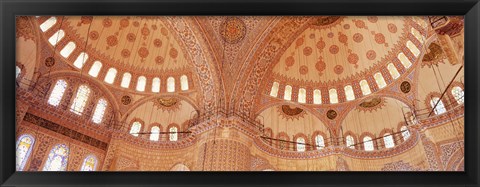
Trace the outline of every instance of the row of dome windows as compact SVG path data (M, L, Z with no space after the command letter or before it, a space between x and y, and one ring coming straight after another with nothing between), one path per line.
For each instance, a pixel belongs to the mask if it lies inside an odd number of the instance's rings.
M442 114L446 112L446 108L442 100L438 97L433 97L432 99L431 97L430 104L431 108L434 109L433 112L438 115L438 114ZM457 103L458 104L463 104L464 102L464 92L462 88L458 86L453 86L450 92L453 97Z
M91 90L87 85L79 85L78 89L74 99L70 107L70 111L78 115L82 115L87 103ZM62 79L59 79L52 90L47 102L53 106L58 106L62 99L66 89L68 85L66 81ZM105 99L101 98L97 102L92 118L92 121L97 124L100 124L102 121L108 104Z
M364 150L367 151L373 151L374 149L373 139L369 136L365 136L362 143L364 146ZM388 133L386 133L383 137L385 148L391 148L395 146L395 143L392 135ZM304 137L300 137L295 140L296 144L296 151L300 152L304 152L306 149L306 145ZM325 141L323 136L322 135L318 135L316 136L315 137L315 146L317 150L322 150L325 146ZM347 135L345 139L346 146L351 149L355 149L355 142L354 138L350 135ZM410 137L410 133L406 126L402 126L401 129L401 133L404 140L406 140ZM286 147L286 142L280 142L280 147L281 149Z
M70 152L68 146L64 144L56 144L51 150L46 159L42 171L66 171L67 168L68 158ZM28 134L24 134L18 138L16 145L16 171L23 171L26 164L32 152L35 141L34 137ZM98 160L94 154L90 154L84 158L80 171L95 171L97 166Z
M412 63L404 53L400 52L397 57L403 66L407 69L411 67ZM396 79L401 76L398 70L393 63L390 63L386 66L389 72L393 79ZM383 88L387 85L383 76L380 72L376 72L374 76L375 81L379 88ZM355 95L353 89L351 85L348 85L344 87L346 99L348 101L355 100ZM412 53L416 57L420 56L420 51L416 45L415 45L410 40L406 42L406 46ZM363 95L367 95L371 93L370 87L366 79L359 81L361 89ZM329 90L329 95L330 103L333 104L338 103L338 95L336 89L333 88ZM291 101L292 97L292 86L286 84L283 97L284 101L285 100ZM306 103L306 97L307 93L305 88L300 88L298 92L298 103ZM313 92L313 104L321 104L322 102L320 89L315 89ZM274 82L270 92L270 96L277 97L280 85L278 82ZM421 35L419 31L414 28L411 28L411 34L416 37L420 41L424 41L424 37Z
M73 64L76 68L81 69L89 58L88 54L84 52L81 52L76 59ZM70 42L59 52L64 58L68 58L73 51L75 50L76 46L75 42ZM117 74L117 70L113 67L108 69L108 71L103 81L109 84L113 84L115 80ZM48 41L54 46L65 36L65 32L63 30L59 30L50 37ZM93 77L97 77L102 67L102 63L96 60L88 72L89 75ZM147 80L145 76L139 76L137 80L136 90L141 92L145 91L146 84ZM56 17L52 17L39 26L43 32L44 32L51 28L56 22ZM130 73L126 72L123 75L122 80L120 86L124 88L129 88L132 76ZM152 87L151 91L156 93L160 92L160 86L161 82L160 78L156 77L152 79ZM187 75L182 75L180 78L180 87L183 92L189 89L188 80ZM167 77L167 92L175 92L175 77Z
M149 139L152 141L159 141L160 135L160 127L156 126L152 126L150 131L150 135ZM142 124L140 122L136 121L134 121L130 129L130 134L133 136L138 137L138 135L142 132L140 132ZM168 137L169 141L177 141L178 139L178 131L177 127L174 126L169 128L169 135Z

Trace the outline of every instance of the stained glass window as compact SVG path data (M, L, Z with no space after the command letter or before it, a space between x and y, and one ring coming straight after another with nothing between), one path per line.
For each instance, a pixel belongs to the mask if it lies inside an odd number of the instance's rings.
M371 137L367 136L366 135L363 139L363 143L365 151L373 151L374 149L374 145Z
M131 80L132 75L130 73L126 72L127 73L124 73L121 83L121 87L126 88L128 88Z
M139 122L134 122L131 127L130 134L134 136L138 136L139 131L140 133L141 127L141 123Z
M319 89L315 89L314 92L313 96L314 100L314 104L321 104L322 102L321 95L321 91Z
M387 134L384 135L383 140L384 138L385 147L387 148L391 148L395 146L394 139L393 141L393 136L387 133Z
M407 127L406 126L402 126L400 130L401 130L401 133L404 140L407 140L409 138L410 134L410 133Z
M153 77L152 86L152 92L154 92L158 93L160 90L160 85L161 83L160 78L156 77L154 79Z
M346 100L349 101L354 100L355 98L354 92L352 86L350 85L348 85L344 87L344 89L346 96Z
M431 99L430 103L432 108L434 108L435 107L434 112L434 113L438 115L438 114L442 114L446 112L446 111L445 107L443 103L438 97L435 97ZM437 106L435 108L436 103L438 102Z
M86 157L83 162L81 169L81 171L96 171L97 162L98 162L96 157L94 155L90 155Z
M88 59L89 57L87 53L83 52L80 53L80 54L74 62L73 65L78 68L81 69L85 63Z
M40 25L40 27L42 31L43 32L44 32L50 29L57 21L56 17L50 17L50 18Z
M110 68L107 73L104 79L105 82L111 84L113 84L114 83L117 72L118 71L114 68Z
M330 89L329 92L330 103L334 104L337 103L338 103L338 99L337 90L335 89Z
M410 60L406 57L404 53L400 52L402 53L399 53L397 57L405 68L409 68L412 64Z
M21 68L18 66L16 66L16 78L18 78L21 73Z
M393 63L389 63L387 67L387 69L388 69L391 76L395 79L397 79L400 75L397 69L394 65Z
M69 42L60 52L60 53L64 58L68 58L73 51L76 47L76 44L73 42Z
M57 81L52 91L48 100L49 105L58 106L63 96L67 86L67 83L63 80L61 79Z
M78 88L77 93L70 108L70 111L76 114L80 115L82 114L85 107L90 93L90 89L89 87L85 85L82 85Z
M384 88L386 85L386 83L381 73L376 73L375 75L374 73L374 78L379 88Z
M153 141L158 141L159 139L160 128L157 126L153 126L151 129L150 140Z
M94 77L97 77L102 67L102 63L99 61L95 61L91 68L90 69L88 73L90 75Z
M316 149L319 150L320 150L324 148L325 146L325 144L324 139L322 135L318 135L315 137Z
M277 97L279 87L279 83L278 82L274 82L271 89L270 96L275 97Z
M145 90L146 82L146 77L142 76L141 75L138 79L136 89L138 91L143 91Z
M65 32L62 30L58 30L57 32L50 37L48 41L50 41L48 42L52 44L51 45L55 46L58 42L62 40L65 35Z
M363 95L367 95L371 93L371 92L368 82L365 80L361 80L360 83L360 85L362 92Z
M169 132L169 140L172 141L177 141L178 137L177 128L175 127L171 127L169 130L170 134Z
M300 88L299 90L298 97L298 102L301 103L306 103L306 90L304 88Z
M17 142L16 151L16 170L19 171L23 171L23 169L31 153L32 148L35 140L34 139L31 135L26 134L21 136L20 137Z
M290 85L286 85L285 88L284 94L284 98L285 100L289 100L290 102L291 98L292 88Z
M43 171L65 171L67 166L69 151L68 147L64 144L59 144L55 146L54 146L50 152L48 156L47 160L43 168Z
M183 75L180 77L181 89L182 90L184 91L189 89L188 80L187 76L185 75Z
M94 123L100 124L102 122L106 108L107 108L107 101L103 98L99 100L94 111L94 113L92 119Z
M298 137L296 143L297 141L297 145L296 147L298 152L304 152L305 150L305 139L301 137Z
M167 92L174 92L175 90L175 79L172 77L168 77L167 82Z
M348 135L346 137L346 146L352 149L356 148L354 146L355 142L352 136Z
M462 88L458 86L454 86L456 87L453 87L451 91L453 96L454 96L455 99L458 104L463 104L464 102L464 92Z

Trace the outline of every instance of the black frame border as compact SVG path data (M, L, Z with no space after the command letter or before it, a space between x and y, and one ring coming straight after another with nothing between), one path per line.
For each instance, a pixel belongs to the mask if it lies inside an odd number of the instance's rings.
M480 83L478 75L479 70L480 36L480 5L479 0L366 0L361 1L351 0L279 0L275 1L267 0L208 0L199 1L191 0L138 0L106 0L102 1L88 0L71 0L67 1L57 0L0 0L0 63L0 122L0 186L7 186L118 186L244 186L389 186L480 186L479 161L480 156L478 118L479 95L478 90ZM14 80L15 48L15 18L19 15L465 15L465 77L467 103L465 103L465 172L185 172L95 172L91 173L71 172L15 172L15 84Z

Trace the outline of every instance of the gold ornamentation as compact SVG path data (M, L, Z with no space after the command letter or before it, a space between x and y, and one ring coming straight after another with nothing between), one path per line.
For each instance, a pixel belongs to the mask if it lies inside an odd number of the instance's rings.
M121 100L122 104L127 105L129 105L131 103L132 99L130 96L126 95L122 97Z
M385 106L385 99L379 97L375 97L375 98L368 99L363 101L363 102L358 105L360 106L356 108L359 110L364 111L372 111L382 107L383 106Z
M403 81L400 86L401 91L404 93L409 93L411 89L411 84L407 81Z
M332 120L336 118L338 114L337 113L335 110L331 110L327 111L327 115L326 113L328 119Z
M291 119L291 120L296 119L302 118L306 113L303 109L296 107L292 107L288 105L283 105L278 107L280 115L281 113L283 117L284 118L288 120Z
M155 106L159 109L161 109L164 111L174 111L180 108L180 104L179 100L173 97L164 97L162 98L158 98L153 101L154 105Z
M53 67L51 66L55 65L55 58L53 57L47 57L45 60L45 66L48 67Z

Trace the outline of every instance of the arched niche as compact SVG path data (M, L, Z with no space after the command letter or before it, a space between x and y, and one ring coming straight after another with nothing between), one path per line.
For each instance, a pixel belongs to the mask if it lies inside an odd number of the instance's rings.
M368 135L373 139L381 136L385 133L399 132L399 124L405 122L404 113L406 114L412 110L404 103L396 99L388 97L377 97L373 96L365 99L348 113L342 122L341 127L343 132L343 136L350 135L354 136L355 143L357 143L363 139L363 135Z
M277 137L280 133L288 135L289 139L295 141L291 138L296 137L305 136L309 138L305 140L307 143L311 141L311 136L317 132L321 132L329 137L330 137L328 128L321 120L312 113L305 108L299 105L295 105L287 103L279 103L265 109L257 115L256 120L264 125L264 128L272 132L273 138Z
M143 102L132 109L123 116L127 116L123 121L125 126L130 127L131 123L132 123L138 119L141 119L144 123L141 131L150 131L151 126L154 124L158 125L159 123L162 127L166 127L171 124L182 124L193 117L196 113L196 109L188 102L177 97L166 96L164 97L158 97L152 98ZM178 129L180 131L184 129Z

